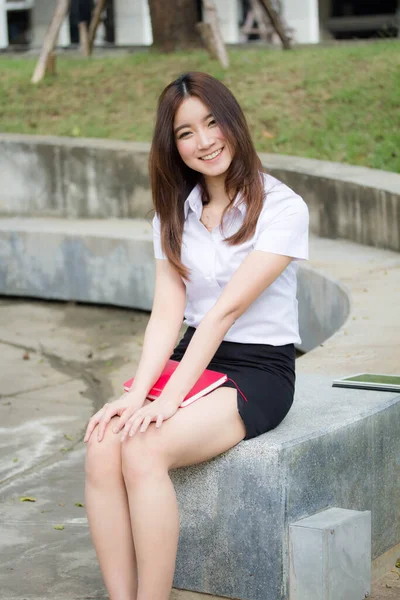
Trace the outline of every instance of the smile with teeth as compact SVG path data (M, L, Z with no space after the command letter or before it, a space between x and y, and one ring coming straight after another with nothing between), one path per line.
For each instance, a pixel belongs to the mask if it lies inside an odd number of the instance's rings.
M211 154L204 156L199 159L204 160L206 161L211 160L215 158L222 152L223 148L220 148L220 149L216 151Z

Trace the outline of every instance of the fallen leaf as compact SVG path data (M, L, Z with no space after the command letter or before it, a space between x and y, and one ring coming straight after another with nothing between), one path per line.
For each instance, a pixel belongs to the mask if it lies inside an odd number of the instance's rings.
M93 356L93 352L91 351L89 351L86 356L88 357L86 358L92 358Z
M15 457L14 459L13 457L13 461L14 463L18 462L19 459Z
M267 138L268 139L272 139L276 137L275 134L272 133L267 130L263 130L262 133L263 137Z
M55 525L54 528L56 530L64 530L64 525Z
M20 501L23 502L36 502L36 498L32 497L24 496L22 497L20 497Z
M65 505L65 504L60 502L59 505L59 506L64 507Z
M399 557L396 562L395 566L398 568L400 568L400 557Z
M396 569L392 569L391 572L396 574L398 577L399 578L400 578L400 574Z
M73 441L73 437L67 434L64 434L64 438L68 440L69 441Z
M29 360L30 358L29 352L26 351L23 356L23 360Z
M82 503L78 502L77 503L76 501L75 506L80 507L84 507L84 505Z

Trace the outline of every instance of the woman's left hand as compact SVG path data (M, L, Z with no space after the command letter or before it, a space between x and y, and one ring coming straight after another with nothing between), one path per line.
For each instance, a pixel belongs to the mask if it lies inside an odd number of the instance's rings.
M147 404L138 410L128 419L124 425L122 415L120 424L121 434L121 443L127 437L132 437L140 428L140 432L143 433L147 430L151 422L155 422L157 428L161 427L162 422L172 417L177 411L179 407L175 399L163 398L160 396L159 398Z

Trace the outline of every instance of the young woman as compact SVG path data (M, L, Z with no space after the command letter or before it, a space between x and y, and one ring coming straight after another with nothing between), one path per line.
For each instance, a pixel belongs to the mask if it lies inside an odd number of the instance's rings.
M243 114L233 95L223 84L205 73L185 73L166 88L160 97L150 159L150 172L155 211L153 225L156 271L154 303L144 339L142 354L131 391L115 401L107 404L90 419L84 439L88 442L86 468L86 504L90 530L110 600L168 600L172 586L179 531L178 506L168 470L205 461L230 449L244 439L256 437L277 426L289 411L293 400L295 376L295 343L299 341L296 290L296 259L307 259L308 211L304 201L283 183L263 173ZM177 408L206 367L227 374L232 380L185 408ZM181 362L159 398L151 403L145 398L170 357ZM189 329L174 350L184 316Z

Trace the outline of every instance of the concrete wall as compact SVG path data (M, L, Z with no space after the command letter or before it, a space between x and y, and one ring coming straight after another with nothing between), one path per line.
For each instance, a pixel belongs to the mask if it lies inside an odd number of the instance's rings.
M302 341L297 349L307 352L320 345L337 331L345 322L350 312L350 297L345 288L338 282L333 280L305 265L301 265L301 269L299 270L297 296L298 300L300 337Z
M107 140L63 138L5 134L0 134L0 178L2 185L0 196L0 216L15 215L104 218L102 217L146 217L152 208L147 167L149 144L132 143ZM400 251L400 175L377 170L297 157L261 154L263 164L269 172L286 183L304 197L310 209L311 231L323 237L347 239L368 245Z
M74 217L146 217L152 206L147 170L148 152L148 144L136 146L134 153L131 144L110 141L43 138L31 139L27 136L14 136L8 140L7 136L0 136L0 176L3 192L0 192L0 215L15 215Z
M151 311L155 280L151 224L146 219L109 219L105 220L37 218L33 219L0 219L0 294L68 301L72 300L114 305ZM348 295L341 285L307 267L301 267L298 278L299 323L302 341L299 350L306 352L318 346L337 331L347 318L350 308Z
M270 172L294 189L306 199L310 212L310 230L321 237L348 239L362 244L400 251L400 174L361 167L295 157L261 154L263 164Z

